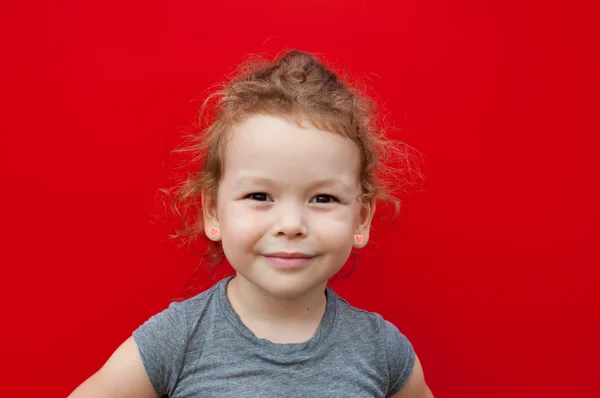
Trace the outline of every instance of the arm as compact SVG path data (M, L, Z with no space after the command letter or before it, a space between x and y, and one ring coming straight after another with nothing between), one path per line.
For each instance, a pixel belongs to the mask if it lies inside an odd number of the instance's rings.
M131 336L116 350L100 370L99 370L76 389L68 398L158 398L143 365L137 345Z
M414 366L411 375L406 383L399 392L389 398L434 398L433 394L428 387L425 381L422 366L418 357L416 357Z

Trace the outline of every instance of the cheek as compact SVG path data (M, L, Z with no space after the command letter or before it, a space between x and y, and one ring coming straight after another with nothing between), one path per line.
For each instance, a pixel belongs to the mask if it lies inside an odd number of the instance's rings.
M323 244L331 248L338 247L352 246L352 241L355 229L358 224L358 213L353 210L351 211L341 212L337 214L333 213L326 216L322 214L315 214L313 220L311 220L313 224L313 232Z
M224 206L220 211L219 217L222 233L223 244L234 245L246 245L255 241L261 236L264 228L265 221L265 217L260 217L260 213L247 208L244 204L238 202Z

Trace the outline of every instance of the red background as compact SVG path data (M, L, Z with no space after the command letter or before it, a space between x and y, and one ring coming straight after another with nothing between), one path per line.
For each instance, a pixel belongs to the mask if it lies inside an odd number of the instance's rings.
M1 24L2 221L1 288L3 311L1 332L3 396L64 397L102 365L109 355L139 324L185 292L198 257L165 240L165 228L151 222L157 211L156 190L167 185L169 155L181 128L189 124L207 87L222 80L248 52L274 54L286 46L316 52L367 82L390 112L388 120L402 129L397 135L426 155L422 169L427 179L425 190L406 195L402 212L391 228L378 227L354 274L332 285L355 306L377 311L393 322L411 339L423 363L428 383L437 397L568 397L596 395L599 367L598 264L598 73L599 67L598 16L591 3L526 1L353 1L247 2L37 1L1 2ZM207 276L200 275L196 287L211 283Z

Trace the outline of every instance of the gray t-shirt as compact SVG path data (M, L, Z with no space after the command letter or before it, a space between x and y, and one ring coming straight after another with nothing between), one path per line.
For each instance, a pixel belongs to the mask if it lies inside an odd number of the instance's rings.
M414 366L415 354L411 343L395 326L377 314L352 307L329 287L326 288L327 305L323 319L315 335L305 343L279 344L257 337L241 321L227 298L226 287L232 277L226 277L209 289L185 301L172 303L163 311L153 316L133 332L145 368L156 393L161 397L181 398L218 397L388 397L399 391L407 381Z

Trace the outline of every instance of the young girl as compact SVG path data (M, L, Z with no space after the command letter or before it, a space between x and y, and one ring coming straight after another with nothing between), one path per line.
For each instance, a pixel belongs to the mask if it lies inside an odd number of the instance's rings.
M362 397L433 398L425 382L421 364L406 336L379 315L352 307L326 284L347 262L352 249L366 246L377 198L398 203L390 194L390 185L380 178L388 170L378 159L391 147L374 121L372 103L333 73L315 55L295 50L284 53L273 61L246 69L222 88L213 121L198 139L196 149L203 162L201 173L191 176L180 197L201 197L201 215L192 232L205 234L236 271L236 276L224 278L206 291L181 302L175 302L140 326L115 352L104 366L72 393L71 397Z

